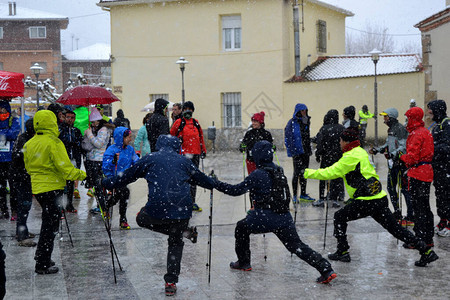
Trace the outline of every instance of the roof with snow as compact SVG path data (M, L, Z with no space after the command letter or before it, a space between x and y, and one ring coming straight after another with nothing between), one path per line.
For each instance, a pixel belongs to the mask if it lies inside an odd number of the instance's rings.
M418 28L421 32L426 32L450 22L450 6L447 6L446 8L436 13L431 16L426 18L420 22L414 25L414 27Z
M286 82L299 82L349 78L357 77L374 76L374 63L370 55L343 55L341 56L331 56L319 57L312 65L305 68L298 77L294 76ZM416 54L381 54L377 66L377 75L384 75L419 72L423 70L420 57Z
M109 60L111 52L111 46L108 44L101 43L97 43L90 46L69 52L63 56L68 60L83 60L81 61L90 60Z
M11 20L9 21L18 20L66 20L68 23L68 17L60 15L50 13L43 11L36 10L20 7L16 5L16 10L14 15L10 15L9 8L9 4L0 3L0 20Z

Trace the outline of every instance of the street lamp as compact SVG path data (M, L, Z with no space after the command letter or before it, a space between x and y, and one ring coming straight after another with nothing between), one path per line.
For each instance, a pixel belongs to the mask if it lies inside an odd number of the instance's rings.
M375 48L370 52L372 60L374 64L374 104L375 124L375 146L378 146L378 109L377 88L377 64L379 60L379 56L382 52L378 50Z
M31 69L36 77L37 96L37 110L39 110L39 89L38 80L41 70L43 70L43 68L38 65L40 64L36 63L31 67L30 66L30 71Z
M184 75L185 65L189 63L184 57L180 57L178 61L175 63L180 65L180 67L182 78L182 105L184 104L185 100L184 80Z

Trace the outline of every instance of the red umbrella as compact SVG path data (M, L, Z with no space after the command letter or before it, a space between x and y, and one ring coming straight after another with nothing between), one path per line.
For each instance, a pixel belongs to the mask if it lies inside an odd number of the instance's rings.
M0 71L0 98L9 98L16 97L24 95L24 84L23 80L25 75L21 73L10 72L4 71Z
M66 105L78 105L87 106L97 104L109 104L116 101L121 101L116 96L109 91L104 88L99 86L89 85L81 85L73 88L64 92L56 102Z

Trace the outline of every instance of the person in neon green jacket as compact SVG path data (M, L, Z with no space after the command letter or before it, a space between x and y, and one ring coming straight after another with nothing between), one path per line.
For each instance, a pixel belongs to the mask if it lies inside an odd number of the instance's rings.
M386 192L382 190L381 182L369 160L367 152L360 147L359 134L358 129L350 127L343 131L340 142L343 155L341 159L331 166L326 168L316 170L310 169L306 169L304 173L305 178L324 180L330 180L339 178L343 178L348 193L351 199L347 201L347 205L335 213L334 218L334 235L337 239L337 249L335 253L327 255L329 259L346 262L350 262L349 246L346 233L348 222L370 216L381 225L396 238L403 241L410 241L411 245L420 252L421 256L420 260L415 262L416 266L423 267L439 258L431 248L405 228L398 224L388 206L388 201Z
M48 110L42 110L35 114L33 122L36 133L24 146L23 150L25 167L31 178L32 191L42 208L42 222L39 239L35 256L36 263L35 272L39 274L50 274L58 272L58 268L54 264L51 259L54 239L58 230L59 221L61 216L62 204L61 202L64 188L66 184L66 180L83 180L86 176L85 172L74 167L68 156L63 142L58 138L59 132L56 118L54 113Z
M359 119L360 137L360 141L362 141L364 143L366 135L367 121L370 117L371 118L377 117L369 111L367 105L363 105L361 111L360 109L358 113L359 115Z

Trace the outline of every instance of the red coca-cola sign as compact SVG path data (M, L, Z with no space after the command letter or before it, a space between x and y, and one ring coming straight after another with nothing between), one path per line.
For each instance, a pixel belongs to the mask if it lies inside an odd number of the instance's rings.
M0 71L0 98L7 98L23 96L24 94L24 84L23 80L25 75L21 73L10 72L4 71Z

